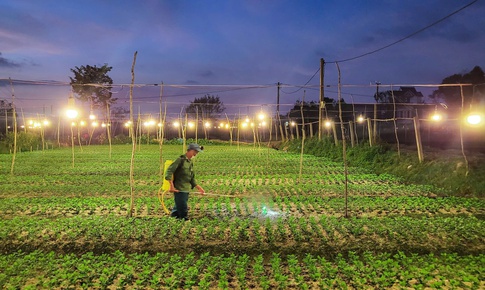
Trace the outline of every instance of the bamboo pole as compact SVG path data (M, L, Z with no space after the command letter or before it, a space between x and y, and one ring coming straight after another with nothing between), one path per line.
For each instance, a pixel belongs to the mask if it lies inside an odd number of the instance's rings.
M72 120L70 125L71 139L71 143L72 159L72 166L74 169L75 165L75 158L74 137L73 128L73 124Z
M240 125L241 127L240 120L240 112L238 113L237 122L237 150L241 149L240 148Z
M13 128L14 138L13 150L11 166L11 175L15 174L14 173L14 169L16 156L17 150L17 122L16 117L15 100L15 96L13 84L13 83L10 77L9 80L11 88L12 98L13 118L14 124ZM8 126L7 129L8 131Z
M61 120L61 116L60 113L58 119L57 134L57 138L58 148L60 148L60 128Z
M256 137L256 133L255 129L254 120L251 127L252 128L253 136L253 147L256 148L256 141L257 143Z
M141 149L141 141L143 133L142 130L141 114L141 110L139 105L138 107L137 124L135 132L135 139L137 140L138 144L138 151L142 150Z
M374 104L374 113L373 128L373 132L372 139L375 140L377 139L377 104L378 103ZM378 85L377 86L378 88Z
M336 126L335 122L332 122L331 127L332 125L332 131L333 133L335 146L338 146L339 145L338 140L337 132L336 130ZM342 137L343 139L343 136Z
M343 161L344 165L345 185L345 216L347 219L348 215L348 170L347 163L346 146L346 142L344 126L342 115L341 98L341 74L338 62L336 64L338 72L338 94L339 112L339 116L340 124L342 139L342 143Z
M368 134L369 144L371 148L373 145L372 130L372 126L371 119L369 118L367 118L367 122Z
M305 124L304 117L303 109L303 105L305 94L305 90L304 93L302 97L302 101L301 103L300 110L302 121L302 133L301 146L300 159L299 178L298 182L301 183L302 179L303 160L304 149L305 139L305 132L304 128Z
M134 208L134 160L136 148L136 139L132 134L132 149L130 163L130 197L131 195L130 202L130 208L128 212L128 217L132 217ZM135 76L134 70L137 56L137 51L135 51L132 65L131 72L132 78L130 88L130 125L131 131L133 134L134 129L133 106L133 91Z
M319 110L318 131L318 139L321 140L323 136L323 115L321 110L325 108L324 93L324 74L325 62L323 58L321 58L320 61L320 77L319 106Z
M182 125L182 130L183 146L183 152L186 152L187 145L186 142L186 135L188 122L188 118L187 114L185 114L184 123L184 125Z
M349 128L350 132L349 133L351 141L351 147L355 147L355 143L354 122L350 121L349 121Z
M199 120L198 113L198 106L194 107L196 108L196 115L195 130L195 143L198 143L198 123L199 125L198 118Z
M287 139L288 140L286 133L285 135L284 133L281 120L280 114L279 113L277 117L278 119L278 124L282 140L284 143Z
M82 143L81 145L81 140L80 129L78 129L82 126L81 125L80 123L82 122L80 122L76 124L77 134L79 146L81 152L83 152Z
M44 154L45 148L45 139L44 130L44 126L41 122L41 121L38 114L37 115L38 122L42 124L42 125L40 127L40 133L42 145L42 151Z
M232 146L233 138L232 127L229 119L227 113L225 113L226 118L229 128L230 142L230 146Z
M24 130L25 134L27 132L27 128L24 115L23 108L20 108L21 111L22 121L24 125ZM13 104L12 105L13 107Z
M354 136L355 139L354 140L352 143L352 147L360 141L358 141L357 126L357 121L355 113L355 106L353 96L354 95L350 94L352 105L352 110L353 122L348 123L351 127L351 132L353 131L355 135Z
M416 143L417 147L418 157L420 163L423 162L424 158L423 150L422 145L420 130L420 125L419 120L417 114L416 115L413 119L415 131Z
M299 130L299 126L300 125L296 124L296 129L295 130L296 134L296 138L299 139L300 139Z
M159 131L159 167L160 181L160 185L164 184L163 183L164 178L163 173L164 169L163 154L163 149L164 129L164 116L162 116L162 107L163 85L163 81L160 86L159 110L159 124L160 122Z
M5 109L5 136L9 135L8 134L8 111L9 110Z
M459 125L460 131L460 141L462 154L464 158L465 162L465 166L466 170L465 176L468 176L469 172L469 165L466 153L465 152L464 146L463 131L463 121L460 120L460 127ZM464 98L463 85L460 85L460 91L462 103L461 106L461 115L463 118L464 112Z
M393 100L393 120L395 136L397 144L398 157L400 157L401 156L400 151L400 143L398 135L398 130L396 120L396 105L394 93L392 85L391 87L391 92Z
M269 136L267 150L268 148L267 155L267 163L266 167L269 168L270 160L271 140L272 142L272 126L273 124L271 116L269 122L270 122L269 127ZM277 133L277 130L276 131Z
M206 124L207 120L206 122L204 111L202 107L201 109L202 119L203 128L204 132L204 136L205 140L208 140L208 136L207 131L208 127L207 129Z
M111 160L112 154L112 147L111 130L111 119L110 106L108 102L106 103L107 119L107 125L106 123L107 132L109 147L109 157Z

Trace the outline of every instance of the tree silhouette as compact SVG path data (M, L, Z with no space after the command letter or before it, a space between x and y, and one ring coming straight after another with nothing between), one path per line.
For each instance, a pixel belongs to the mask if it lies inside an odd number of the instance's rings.
M454 74L443 79L442 84L471 84L471 86L463 86L464 106L466 108L475 103L478 103L485 100L485 74L480 66L475 66L470 72L463 74ZM462 99L460 86L441 86L430 95L429 97L438 101L443 100L450 107L458 108L461 107Z
M198 116L204 120L213 118L215 114L221 114L225 109L223 102L220 101L219 97L207 94L203 97L199 98L195 98L185 110L188 116L195 117L198 113Z
M101 67L87 65L79 67L76 66L75 69L71 69L71 72L74 73L74 78L70 77L71 82L70 83L77 98L83 102L89 102L92 108L101 108L105 109L116 101L118 99L112 98L111 87L113 80L108 75L112 68L106 64Z

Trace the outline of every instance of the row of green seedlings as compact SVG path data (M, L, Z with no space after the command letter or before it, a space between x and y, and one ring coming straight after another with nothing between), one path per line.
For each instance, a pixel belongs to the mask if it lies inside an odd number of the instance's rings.
M41 248L49 249L53 242L60 240L64 242L84 240L91 244L102 243L118 245L120 241L138 241L162 248L168 244L171 248L184 247L187 242L203 245L214 242L214 247L252 248L255 244L262 248L278 247L285 248L288 242L294 241L309 249L332 251L332 246L342 250L358 248L362 251L374 249L384 251L407 249L419 249L432 252L459 249L466 254L476 252L485 241L485 221L472 217L436 218L419 219L404 217L374 218L353 218L345 219L322 216L317 217L313 216L297 218L291 216L274 218L233 218L213 219L206 217L187 223L168 217L162 219L146 218L105 217L97 216L54 219L44 218L21 218L5 219L0 221L0 239L4 241L2 250L8 250L10 244L34 244ZM469 245L463 249L463 244ZM81 243L79 248L83 250Z
M265 208L280 214L307 213L315 214L336 215L341 216L345 208L345 200L342 198L324 198L316 196L293 196L289 197L250 198L244 199L238 198L204 199L206 198L195 199L191 201L191 206L203 212L212 212L218 215L225 213L228 215L245 216L258 215L265 216ZM416 213L425 213L434 214L440 212L447 213L455 212L481 215L485 206L485 201L478 199L452 198L448 199L432 199L420 197L361 198L357 197L348 199L348 210L352 213L360 213L377 211L382 215L387 215L392 211L397 214Z
M345 191L345 184L330 182L327 184L316 184L308 183L304 180L300 183L289 184L285 181L280 184L270 184L266 185L254 184L249 180L243 180L240 184L238 180L233 184L225 184L231 181L226 181L221 184L219 180L211 181L205 181L199 178L199 181L205 188L211 192L219 194L239 195L243 195L268 192L273 195L280 196L302 195L307 196L315 195L336 197L337 196L342 196ZM371 184L349 184L348 189L349 195L354 196L426 196L432 193L439 193L440 191L431 186L421 185L385 184Z
M399 252L393 255L388 253L375 254L368 252L358 255L350 251L347 256L339 254L333 259L308 254L301 256L292 255L282 256L276 252L268 256L259 255L252 257L245 254L239 255L222 255L216 256L206 253L196 256L193 252L181 257L177 254L159 253L154 255L142 254L127 255L118 251L111 254L96 255L87 253L79 257L72 254L64 255L57 255L52 252L47 254L37 251L28 254L20 252L13 254L0 256L0 264L4 270L0 275L0 287L6 289L33 288L98 288L102 289L132 287L158 289L162 287L172 289L197 287L201 289L246 289L250 288L273 289L285 289L289 287L301 289L310 289L316 287L326 289L407 287L412 288L459 288L476 289L484 285L480 265L485 257L481 255L475 256L461 256L454 254L428 255L406 254Z
M205 170L200 176L208 185L228 185L235 186L240 184L247 186L252 185L256 186L269 185L290 185L298 183L313 184L343 184L345 181L345 177L343 172L316 172L314 171L303 174L300 178L298 171L281 174L270 172L253 173L249 171L242 174L240 171L233 172L234 168L221 168L216 172L212 174L208 174ZM361 173L357 174L350 174L347 181L351 184L400 184L398 178L387 174L383 174L379 175L366 173ZM298 181L303 180L303 182Z
M345 206L345 200L341 198L332 198L317 196L269 196L261 192L261 198L228 198L196 197L190 199L190 207L199 211L221 215L251 216L255 214L264 216L264 208L284 214L295 213L294 212L333 215L341 215ZM0 206L0 216L31 215L59 216L66 215L126 215L129 208L128 200L124 198L76 198L52 197L50 198L19 198L5 199ZM350 197L348 201L348 208L351 214L377 211L383 215L388 214L393 211L397 214L422 212L434 214L439 212L444 213L454 212L479 215L484 213L485 200L476 198L458 198L454 197L433 199L422 197L392 197L386 198ZM163 212L158 198L140 197L135 200L135 216L161 216ZM165 203L169 209L173 206L172 194L168 194Z
M292 196L290 197L234 198L210 198L205 197L190 199L190 206L206 212L214 212L220 215L223 211L239 215L257 213L263 214L262 207L288 213L293 209L299 212L321 212L330 213L341 212L344 207L344 200L340 198L323 198L316 196ZM128 200L119 198L35 198L31 199L8 199L0 207L0 214L11 214L26 212L30 214L43 214L48 215L54 211L65 213L90 215L96 212L103 214L124 214L128 209ZM480 214L484 207L484 201L480 199L456 198L437 199L404 197L380 198L357 198L349 198L349 209L353 211L371 211L378 210L382 211L399 210L437 212L441 210L448 211L454 209L459 212L470 212ZM161 212L160 202L155 198L136 198L135 213L146 211L146 215L157 214ZM168 207L173 206L173 201L169 198L164 201Z

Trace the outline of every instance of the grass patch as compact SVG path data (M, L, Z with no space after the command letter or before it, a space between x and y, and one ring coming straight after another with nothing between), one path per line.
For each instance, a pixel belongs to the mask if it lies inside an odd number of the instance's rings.
M371 170L377 174L391 174L399 177L408 184L426 184L435 186L441 189L440 195L449 196L485 197L485 169L483 156L469 156L469 171L467 175L465 161L460 152L444 151L431 151L432 155L425 152L425 161L420 164L415 150L402 150L400 156L392 146L387 144L380 144L370 147L367 142L356 146L347 148L347 159L350 166L362 167ZM342 162L342 147L334 144L333 139L326 137L321 140L310 138L305 143L304 153L320 157L328 158L336 162ZM292 140L279 145L280 149L298 154L301 149L301 140Z

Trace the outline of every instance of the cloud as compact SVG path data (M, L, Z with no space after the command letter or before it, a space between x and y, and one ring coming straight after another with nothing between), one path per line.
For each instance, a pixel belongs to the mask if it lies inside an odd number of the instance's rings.
M18 63L17 63L6 58L2 57L2 53L0 51L0 67L13 68L19 67L22 65Z
M210 70L206 70L206 71L199 72L201 73L199 75L204 78L209 78L215 76L214 72Z

